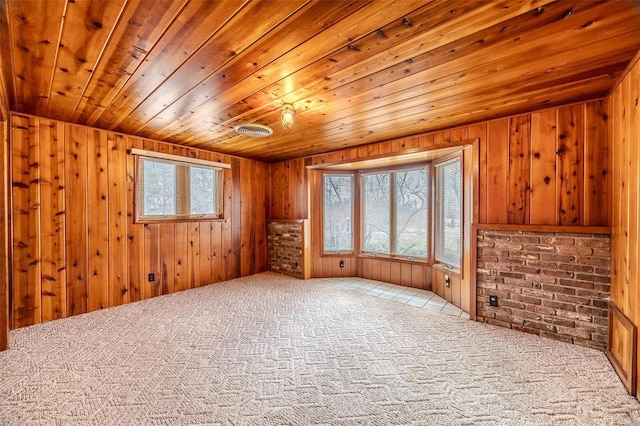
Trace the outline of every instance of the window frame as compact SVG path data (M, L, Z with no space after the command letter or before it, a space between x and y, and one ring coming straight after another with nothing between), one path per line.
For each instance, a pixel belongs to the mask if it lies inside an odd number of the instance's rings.
M225 169L231 168L227 164L208 161L141 150L132 150L131 154L134 155L134 208L135 212L134 223L160 223L183 222L212 221L225 221L224 193ZM191 185L190 172L191 168L209 169L214 171L215 181L215 202L218 212L213 214L185 214L163 215L143 215L142 187L140 179L143 178L142 161L150 161L176 165L176 175L175 180L176 188L175 201L177 210L179 205L189 206L191 202Z
M433 166L434 172L432 178L433 204L433 227L432 236L433 248L432 252L433 258L432 265L437 268L448 271L461 276L464 263L464 227L465 205L465 190L463 150L460 150L433 161ZM440 217L439 198L437 171L437 167L442 166L457 161L460 167L460 243L459 266L455 266L438 259L438 241Z
M320 175L320 188L322 195L321 199L322 231L320 237L321 241L322 255L325 256L335 256L354 255L358 252L359 248L357 244L358 239L355 237L360 227L360 220L357 216L356 211L356 206L359 195L358 186L359 188L359 177L357 172L353 171L322 171ZM325 246L324 242L325 238L324 232L325 214L325 175L342 176L350 176L352 179L351 192L352 196L351 201L351 219L352 223L351 228L351 250L343 250L329 251L325 250Z
M392 167L384 167L372 169L358 170L359 181L357 186L360 190L359 207L357 214L360 225L359 234L359 249L358 253L360 256L386 258L404 260L423 263L433 264L433 247L432 243L433 239L432 233L433 221L432 213L433 195L433 161L424 162L423 161L404 165ZM426 239L427 249L427 257L422 257L393 253L396 243L396 208L395 204L396 180L396 173L410 171L421 169L427 169L427 195L429 198L426 205L426 227L429 234ZM377 174L390 173L390 178L389 182L390 194L389 200L390 228L389 253L381 253L364 250L364 231L365 193L363 188L365 175Z

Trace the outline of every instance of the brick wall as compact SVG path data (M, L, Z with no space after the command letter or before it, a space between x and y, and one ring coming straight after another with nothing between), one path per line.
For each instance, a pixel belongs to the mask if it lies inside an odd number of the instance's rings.
M303 272L303 223L300 221L268 221L267 226L268 252L268 266L270 271L280 273L299 278L302 278Z
M610 289L610 235L478 230L477 283L477 320L571 343L606 350L608 321L608 304ZM498 296L498 307L489 306L489 295Z

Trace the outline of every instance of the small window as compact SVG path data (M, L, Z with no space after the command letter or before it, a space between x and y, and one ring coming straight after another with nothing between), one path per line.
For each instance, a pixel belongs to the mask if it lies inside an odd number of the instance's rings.
M222 184L223 178L221 169L198 164L191 164L175 161L139 156L138 160L136 188L137 208L137 219L143 221L193 219L217 219L223 217L222 198Z
M457 269L461 267L462 247L462 174L460 156L451 160L435 165L436 171L436 196L435 257L436 261Z
M390 173L376 173L374 174L368 174L363 176L363 193L364 205L362 217L363 223L363 227L362 250L367 252L388 254L391 252L390 241L391 211L390 200L391 194Z
M324 191L323 248L325 252L332 252L353 251L353 246L352 215L353 215L353 175L326 174L324 177L323 193Z

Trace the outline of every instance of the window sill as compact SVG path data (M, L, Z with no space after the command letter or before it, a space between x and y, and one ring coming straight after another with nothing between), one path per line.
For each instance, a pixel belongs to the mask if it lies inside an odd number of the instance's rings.
M439 263L435 263L431 266L435 269L439 270L448 274L453 275L460 277L462 276L460 269L447 266L445 264Z
M431 265L428 259L420 258L411 258L404 256L398 256L386 254L361 253L356 257L364 259L378 259L397 262L416 264Z
M151 224L174 223L204 222L206 221L211 222L224 222L228 221L224 218L208 217L168 217L166 218L151 219L149 218L138 218L134 220L134 224Z

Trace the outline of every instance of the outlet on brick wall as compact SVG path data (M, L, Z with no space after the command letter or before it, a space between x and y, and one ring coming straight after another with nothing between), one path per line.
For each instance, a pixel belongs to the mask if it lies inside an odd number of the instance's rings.
M600 349L606 349L608 319L607 305L609 298L610 276L610 239L608 235L570 233L539 233L535 232L478 230L477 280L477 320L568 342ZM499 306L491 306L490 296L499 298Z

